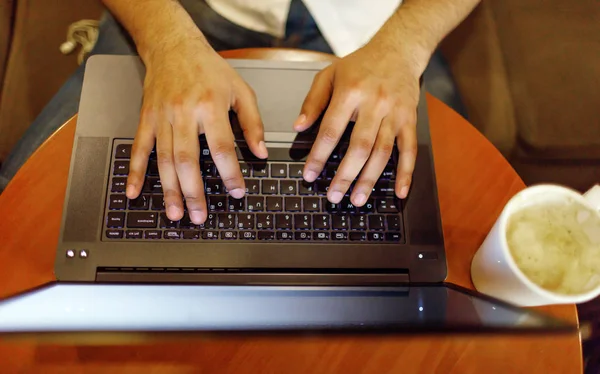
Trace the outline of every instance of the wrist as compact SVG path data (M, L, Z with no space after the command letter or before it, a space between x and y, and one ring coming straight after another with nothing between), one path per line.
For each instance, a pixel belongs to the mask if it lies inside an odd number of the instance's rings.
M196 28L188 30L172 30L168 33L161 33L159 37L148 38L147 42L137 42L138 52L144 64L149 65L158 60L181 53L184 51L193 51L193 53L214 53L214 51L201 32Z

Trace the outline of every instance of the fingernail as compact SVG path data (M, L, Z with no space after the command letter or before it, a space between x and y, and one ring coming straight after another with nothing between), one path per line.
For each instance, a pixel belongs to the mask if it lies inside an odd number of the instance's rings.
M305 114L301 114L296 120L294 123L293 127L296 128L300 126L304 125L304 124L306 120L306 116Z
M243 189L239 188L235 188L229 192L232 197L236 199L241 199L244 195L245 191Z
M330 201L334 203L339 203L342 199L344 195L342 192L338 191L332 191L330 195Z
M407 197L409 191L409 187L407 186L405 186L401 188L400 193L400 198L404 199L405 198Z
M357 206L361 206L364 205L367 199L366 195L362 193L360 193L356 195L355 199L355 203Z
M312 182L317 179L317 173L311 170L309 170L305 172L304 177L306 181L311 182Z
M259 148L261 153L262 152L265 158L268 157L268 151L266 147L265 142L261 140L259 143Z
M167 209L168 217L178 217L180 212L179 208L178 208L175 206L169 206Z
M135 193L135 186L132 184L128 184L126 188L126 195L130 197L134 195Z
M195 223L200 223L201 219L202 219L202 215L200 211L190 211L190 216L191 220Z

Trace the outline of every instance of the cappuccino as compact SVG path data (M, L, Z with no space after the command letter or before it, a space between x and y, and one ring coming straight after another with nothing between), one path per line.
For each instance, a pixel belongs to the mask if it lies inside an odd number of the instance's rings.
M574 199L562 196L539 203L526 204L512 214L507 223L506 237L509 251L515 263L525 276L542 288L555 293L568 295L581 294L597 288L600 284L600 215L596 212Z

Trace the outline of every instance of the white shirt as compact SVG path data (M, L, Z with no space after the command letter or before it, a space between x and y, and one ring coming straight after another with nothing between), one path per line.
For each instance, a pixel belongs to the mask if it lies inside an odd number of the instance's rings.
M369 41L399 6L402 0L302 0L312 15L323 36L337 56L343 57L359 48ZM206 0L213 10L232 22L248 29L269 34L282 39L285 35L285 28L291 0Z

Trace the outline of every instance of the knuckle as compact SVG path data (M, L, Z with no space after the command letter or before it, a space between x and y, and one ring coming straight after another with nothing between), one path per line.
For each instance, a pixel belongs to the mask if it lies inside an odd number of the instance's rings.
M169 188L165 188L163 192L164 196L165 203L174 204L178 204L180 200L180 194L175 189ZM164 183L163 186L164 188Z
M382 142L376 145L375 148L375 152L377 152L378 156L382 156L387 158L393 152L394 144L386 141L387 142Z
M162 165L169 165L173 163L173 157L172 153L164 150L158 150L157 153L157 164Z
M215 144L211 147L209 147L212 155L213 160L221 160L225 159L231 154L234 152L233 144L230 144L226 142L220 141Z
M186 151L177 151L175 155L174 160L176 164L183 165L191 165L194 161L195 163L196 159L190 152Z
M326 126L322 128L321 133L321 140L327 144L330 145L336 144L340 135L338 131L332 127L330 126Z
M370 154L373 147L373 141L365 136L361 136L356 139L351 143L350 148L350 152L362 158L367 158Z

